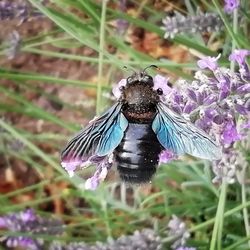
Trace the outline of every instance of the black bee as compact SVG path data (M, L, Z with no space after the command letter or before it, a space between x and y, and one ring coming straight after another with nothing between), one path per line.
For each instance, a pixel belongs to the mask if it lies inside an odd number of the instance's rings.
M216 144L205 132L197 128L192 124L168 108L166 104L161 101L161 95L163 95L163 90L159 88L155 90L153 78L144 71L136 73L126 79L126 85L120 89L121 95L118 101L111 108L81 131L70 141L62 152L62 161L85 160L92 156L108 156L113 154L113 164L117 167L120 176L123 181L133 183L142 183L150 181L154 173L159 162L159 155L163 149L169 149L178 155L186 153L201 158L213 160L220 158L221 154L219 147Z

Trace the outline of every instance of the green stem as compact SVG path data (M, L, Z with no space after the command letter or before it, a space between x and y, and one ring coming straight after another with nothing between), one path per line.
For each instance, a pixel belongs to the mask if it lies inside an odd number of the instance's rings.
M238 11L236 8L233 13L233 31L236 35L237 34L238 24ZM233 61L231 61L230 66L231 71L234 71L235 69L235 62ZM234 39L232 39L232 53L236 48L236 43Z
M38 147L26 138L20 133L15 129L7 123L4 120L0 119L0 127L4 128L7 132L8 132L14 137L20 141L28 148L37 156L44 160L44 162L45 162L51 166L64 177L70 181L74 186L78 188L82 183L82 179L79 177L75 176L71 178L69 178L67 173L66 172L63 168L59 166L58 162L53 160L51 157L44 152Z
M105 39L104 41L105 35L105 27L106 13L106 9L108 0L103 0L102 3L102 10L100 28L100 34L99 51L99 55L98 74L97 92L96 107L96 114L99 115L101 110L100 111L101 103L102 83L103 73L103 65L104 49Z
M225 250L232 250L239 249L237 247L249 240L250 240L250 237L246 237L242 239L241 239L238 241L234 243L230 246L224 249Z
M112 238L112 232L110 224L108 211L107 206L107 205L106 201L104 201L100 204L102 204L102 208L104 216L105 225L106 225L107 238Z
M219 0L212 0L213 3L216 8L216 9L218 12L226 28L228 33L231 37L231 38L235 43L237 47L241 47L240 42L240 41L237 36L235 32L233 30L231 26L231 24L228 20L228 19L222 9L218 1Z
M246 196L246 189L245 180L246 166L243 166L242 175L243 175L241 187L242 204L243 205L245 205L247 201ZM243 208L243 216L245 228L247 238L249 238L250 236L250 227L248 217L249 219L248 212L247 208ZM248 244L250 250L250 241L248 241Z
M226 196L227 188L227 184L224 178L223 179L221 187L221 191L219 199L218 206L216 214L214 226L213 230L212 237L209 250L221 250L221 241L223 225L224 217L224 212ZM217 249L216 246L216 241L217 243Z
M242 204L230 210L229 210L223 214L223 218L224 218L228 217L241 210L245 208L250 206L250 201L249 201L244 204ZM192 227L193 228L188 229L188 232L191 233L195 232L208 226L213 224L215 222L215 218L211 218L213 219L208 220L205 222ZM169 236L162 240L163 243L167 243L172 241L179 237L177 236Z

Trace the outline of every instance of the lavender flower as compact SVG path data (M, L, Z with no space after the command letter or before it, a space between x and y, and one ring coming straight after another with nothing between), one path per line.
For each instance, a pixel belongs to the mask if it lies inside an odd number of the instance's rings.
M15 139L11 141L10 141L7 146L11 149L10 150L17 152L19 152L23 150L25 146L22 141L18 140L19 139Z
M30 233L35 234L53 234L51 235L61 234L63 231L63 225L61 221L54 219L43 218L35 214L34 210L30 209L26 209L26 210L18 213L14 213L10 214L0 217L0 228L8 230L12 232ZM22 247L28 250L40 250L43 244L43 240L27 236L5 236L1 238L7 247Z
M206 69L207 68L213 71L214 70L216 70L218 66L217 61L219 59L220 55L219 56L215 58L213 57L211 57L209 56L197 61L198 66L202 69Z
M226 148L228 149L224 149L223 156L220 162L214 163L213 166L213 170L216 175L214 179L213 178L213 183L222 182L223 177L225 179L227 183L231 184L235 183L236 179L236 176L239 183L242 183L241 176L240 174L243 167L247 165L247 162L244 156L240 151L235 148Z
M129 25L128 21L123 19L118 19L117 22L117 31L119 35L123 35L127 29ZM127 0L119 0L118 3L118 10L122 11L120 12L125 12L127 8L127 6L126 8Z
M41 13L35 10L25 1L22 3L18 3L18 4L12 1L1 1L0 4L0 21L7 20L18 19L20 24L26 21L31 17L35 17L43 15Z
M99 185L106 177L109 169L111 168L113 161L113 156L112 154L110 155L105 157L93 156L90 157L85 159L78 159L77 161L75 158L73 162L69 156L69 159L64 159L64 160L61 164L63 168L67 171L70 177L72 177L76 171L80 168L85 168L91 165L96 165L96 170L93 176L86 180L85 185L85 189L90 190L95 190Z
M171 236L175 236L179 237L177 239L171 246L172 249L176 249L177 248L185 245L186 241L190 236L190 233L187 231L186 224L182 221L175 215L173 215L171 220L169 221L168 226L169 230L168 231L168 235Z
M237 62L239 65L239 71L241 75L242 79L247 80L245 81L250 81L250 73L249 68L246 62L245 58L250 55L250 50L242 49L238 49L240 50L236 50L229 56L229 60L232 61ZM246 85L242 86L245 87L246 87Z
M175 12L175 16L173 17L168 17L168 16L162 20L164 27L161 28L165 31L164 39L165 38L174 38L175 35L181 33L194 33L201 32L199 33L207 32L216 31L220 30L223 25L223 24L220 18L217 14L213 13L205 13L199 12L194 16L190 16L186 17L177 12Z
M235 50L228 59L236 61L239 65L239 72L233 72L228 69L219 67L217 63L218 57L214 58L212 57L204 58L197 63L202 69L207 68L213 73L213 76L208 76L200 71L196 72L195 76L195 80L190 83L182 79L176 83L181 86L181 89L176 88L172 90L166 99L166 103L175 111L194 123L199 127L211 135L222 147L223 155L222 160L213 162L213 169L216 176L213 181L215 182L220 181L225 178L229 184L235 181L237 171L242 162L244 165L244 157L239 157L240 153L235 147L236 143L244 143L247 126L242 127L241 122L248 125L250 116L250 95L249 91L250 87L250 73L249 68L245 60L246 56L250 54L248 50ZM241 163L237 160L241 158Z
M240 4L239 0L224 0L225 5L224 6L224 11L229 14L231 14L234 10L238 8Z
M129 236L122 236L120 237L116 240L110 240L106 243L97 242L95 245L89 245L83 242L77 243L71 243L67 245L63 245L59 243L54 243L50 246L49 250L104 250L157 250L161 250L162 248L161 238L160 237L156 235L154 231L150 229L144 229L141 231L135 231L133 235Z
M245 63L245 58L250 55L250 51L245 49L241 49L237 50L233 50L235 51L229 56L229 60L231 61L235 61L236 62L241 66L245 65L246 61Z
M85 185L85 189L95 190L102 181L105 180L106 177L109 169L111 168L112 164L112 159L104 158L104 160L103 160L97 165L97 169L92 177L86 180Z

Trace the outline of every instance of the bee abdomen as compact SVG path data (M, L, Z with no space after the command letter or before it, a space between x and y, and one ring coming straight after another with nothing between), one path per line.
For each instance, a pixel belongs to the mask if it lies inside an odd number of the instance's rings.
M162 147L158 141L156 136L151 127L151 123L145 124L129 123L128 127L121 142L114 152L115 158L115 163L119 172L121 179L126 182L135 183L140 183L149 182L156 171L157 166L159 161L159 155L162 149Z

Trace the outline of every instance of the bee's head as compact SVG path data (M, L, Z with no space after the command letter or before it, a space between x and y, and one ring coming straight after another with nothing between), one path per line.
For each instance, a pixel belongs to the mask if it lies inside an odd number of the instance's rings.
M124 86L120 89L122 94L121 97L123 101L130 105L138 105L142 104L145 105L149 103L154 103L158 102L159 98L157 92L153 89L154 87L154 81L152 77L148 74L147 74L146 70L151 67L157 67L154 65L150 65L152 66L147 67L142 71L138 73L136 72L135 72L130 76L126 79L126 85Z
M148 85L149 87L153 87L154 85L153 79L146 71L147 69L152 67L157 68L157 66L155 65L151 65L147 67L142 71L138 73L136 72L135 72L130 76L127 78L127 82L126 84L127 86L137 84L141 84L145 86Z

